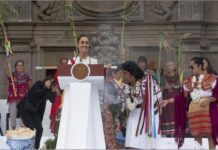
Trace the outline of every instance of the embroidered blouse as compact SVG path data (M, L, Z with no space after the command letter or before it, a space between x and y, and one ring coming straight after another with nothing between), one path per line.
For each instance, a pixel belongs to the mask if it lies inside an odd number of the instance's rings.
M208 75L201 75L200 74L198 82L196 79L196 76L193 76L184 81L184 83L183 87L184 91L189 92L190 92L190 95L193 101L195 101L203 97L208 97L212 96L212 91L214 88L216 84L216 78L215 76L211 74L206 74Z
M146 89L147 78L143 78L140 84L140 88L139 93L137 99L136 105L141 104L143 103ZM159 87L156 82L156 81L152 79L153 83L153 88L154 104L158 99L159 101L162 97L162 94ZM125 91L130 89L126 89L130 86L125 82L122 82L124 83L122 84L120 90L121 88L121 98L124 104L125 102L126 104L126 100L131 96L126 93L129 91Z
M10 102L16 100L21 100L27 93L30 87L29 87L31 80L30 76L29 75L25 73L21 74L19 74L15 71L16 72L12 72L12 74L14 82L16 92L17 96L14 95L14 92L11 79L9 78L8 77L9 84L8 91L8 95L7 99L9 103Z

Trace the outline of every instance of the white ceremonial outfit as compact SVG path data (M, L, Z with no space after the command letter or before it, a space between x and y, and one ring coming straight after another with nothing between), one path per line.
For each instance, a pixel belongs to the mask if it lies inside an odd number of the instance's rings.
M87 58L86 59L82 59L78 56L73 58L75 62L76 63L80 63L81 62L87 64L98 64L98 63L97 59L95 59L91 57L87 56ZM70 59L68 62L68 64L72 64Z
M125 147L129 148L146 149L156 149L158 145L157 144L161 136L162 135L158 134L159 124L159 113L158 113L154 115L153 113L154 118L153 122L155 122L156 133L157 137L156 138L147 135L149 134L145 133L145 123L143 129L142 134L140 134L140 131L142 127L143 121L143 115L142 115L139 127L138 136L135 136L139 119L141 108L135 108L135 109L130 111L127 121L126 131L125 146ZM155 81L153 85L156 92L152 92L153 94L152 106L158 100L160 100L162 96L160 90ZM138 98L138 104L141 104L143 101L144 97L143 96L145 91L146 85L145 87L146 81L146 79L144 79L141 84L142 84L139 97ZM125 96L124 92L122 96L122 97L125 102ZM125 86L125 82L124 84L121 86ZM123 89L123 87L120 88ZM144 115L144 110L143 113Z

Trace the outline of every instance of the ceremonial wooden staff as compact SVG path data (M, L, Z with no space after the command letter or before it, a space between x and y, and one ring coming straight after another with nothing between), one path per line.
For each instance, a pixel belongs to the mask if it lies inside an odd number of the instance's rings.
M17 95L14 83L14 80L12 74L11 65L9 57L10 55L14 55L13 54L11 47L11 44L9 40L8 39L6 31L4 27L4 23L2 19L0 19L0 23L4 34L4 46L6 53L7 64L9 72L10 77L12 84L14 94L15 98Z
M8 41L8 37L5 29L4 22L4 20L9 16L9 12L8 14L9 11L11 15L12 14L18 16L18 13L15 8L11 5L10 5L9 1L0 1L1 4L0 5L4 6L7 9L2 9L0 12L0 25L3 31L4 37L4 47L6 52L6 56L8 68L9 70L9 74L12 84L14 94L15 98L17 95L14 83L14 80L12 74L10 62L9 56L12 55L13 55L12 49L11 48L11 44L9 40Z
M10 62L10 58L8 62L7 60L8 70L9 68L9 73L12 84L14 95L16 98L17 96L17 95L15 87L14 80L12 74L11 66ZM9 57L8 55L7 57Z

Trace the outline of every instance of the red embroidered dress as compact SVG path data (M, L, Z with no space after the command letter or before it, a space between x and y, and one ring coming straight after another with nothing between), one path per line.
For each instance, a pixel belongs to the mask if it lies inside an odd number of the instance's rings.
M20 74L15 71L16 72L12 72L12 74L14 82L16 92L17 96L14 95L14 93L11 79L9 77L8 79L9 83L8 92L8 96L7 98L8 102L11 102L15 100L21 100L27 93L29 89L29 84L31 80L30 76L27 74L26 73Z

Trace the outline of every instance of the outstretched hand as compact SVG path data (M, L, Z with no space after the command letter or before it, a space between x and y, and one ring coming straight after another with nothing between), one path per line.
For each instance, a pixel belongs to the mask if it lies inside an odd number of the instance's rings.
M167 100L163 100L159 103L161 107L166 107L168 103L168 98Z
M111 68L111 64L108 64L104 65L104 68L109 69Z

